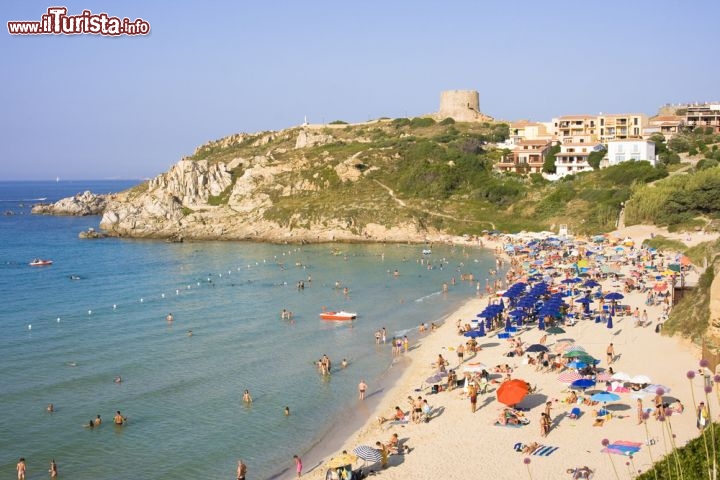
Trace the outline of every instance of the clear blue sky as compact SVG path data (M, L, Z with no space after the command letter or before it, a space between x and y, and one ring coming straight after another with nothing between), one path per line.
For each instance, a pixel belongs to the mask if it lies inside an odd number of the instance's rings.
M359 121L380 117L415 116L437 110L441 89L478 89L482 111L496 118L546 120L562 114L640 112L652 114L665 102L720 100L720 63L718 59L720 4L717 0L677 1L662 0L550 1L320 1L99 1L92 0L42 3L35 0L5 0L0 11L3 31L0 35L0 180L35 179L141 178L158 175L203 142L233 133L280 129L300 124L306 114L310 122ZM10 36L5 23L10 20L39 20L49 6L66 5L71 15L85 10L133 19L141 17L151 24L150 36L109 38L93 35Z

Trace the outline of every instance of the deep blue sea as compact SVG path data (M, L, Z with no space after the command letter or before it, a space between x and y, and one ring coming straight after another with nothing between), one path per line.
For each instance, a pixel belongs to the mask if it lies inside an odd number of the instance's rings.
M135 181L64 181L56 182L0 182L0 444L0 477L13 478L18 457L27 458L29 479L46 478L50 459L56 459L62 479L233 479L238 457L250 466L248 478L291 478L292 454L305 456L306 470L330 440L370 415L355 397L361 377L370 385L368 403L378 400L400 366L394 365L389 345L375 346L374 332L384 326L390 336L407 334L413 343L419 323L439 321L476 293L474 284L459 281L461 273L473 273L483 279L494 265L492 252L436 245L422 263L422 245L372 244L277 245L241 242L189 242L176 244L159 241L120 239L81 240L77 233L99 224L99 217L59 217L30 215L30 206L42 199L53 201L87 190L99 193L121 191ZM355 322L325 322L317 317L323 307L359 312ZM335 364L331 376L320 376L313 363L326 353ZM116 409L130 420L121 428L111 424ZM29 267L32 258L52 259L52 266ZM84 426L99 413L105 423L91 430ZM279 318L283 307L295 312L293 323ZM241 398L245 388L255 397L251 406L244 405ZM458 280L445 294L440 290L454 275ZM338 368L343 357L350 362L346 369ZM290 407L291 416L283 415L284 406ZM350 290L346 296L336 282ZM57 411L45 412L51 402ZM171 311L175 321L165 321ZM304 280L304 290L295 286Z

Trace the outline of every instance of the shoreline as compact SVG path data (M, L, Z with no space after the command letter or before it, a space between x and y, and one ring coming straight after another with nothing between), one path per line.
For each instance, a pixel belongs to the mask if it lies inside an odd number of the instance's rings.
M611 478L616 467L627 477L626 457L601 453L601 439L635 441L643 445L635 456L633 468L644 471L665 454L663 422L647 419L647 430L635 422L635 399L625 396L613 406L614 418L606 425L594 428L591 407L583 407L583 415L577 420L569 420L567 409L559 400L567 395L566 385L557 382L557 374L537 374L517 359L504 357L505 340L498 340L494 334L478 339L483 348L475 357L465 358L464 364L480 361L489 366L506 362L514 367L513 377L524 378L539 389L538 399L528 401L530 425L517 429L492 426L498 407L494 391L480 397L478 411L471 415L468 400L456 391L430 394L422 381L434 371L430 365L440 352L449 362L451 368L458 364L453 348L466 339L457 335L450 319L461 318L465 321L475 316L490 299L484 295L466 300L435 332L428 332L408 355L410 364L374 408L366 422L337 444L335 450L302 477L312 480L325 479L325 465L330 458L361 444L374 446L375 441L387 442L392 433L398 433L402 442L413 449L410 454L390 456L388 469L381 470L378 463L371 468L387 479L424 478L459 478L477 469L497 478L524 478L532 469L532 478L566 478L566 469L587 465L595 471L595 478ZM559 337L574 337L598 358L603 358L607 342L614 342L620 354L615 371L649 374L654 381L666 386L671 396L683 402L686 411L671 420L678 447L697 436L692 398L703 398L701 379L689 384L685 371L697 371L699 356L697 346L684 339L659 335L651 328L634 328L632 317L616 317L616 327L612 330L588 321L582 321ZM439 414L426 424L380 425L374 420L376 416L389 416L395 404L408 411L407 396L413 394L420 385L421 394ZM515 453L511 447L517 442L528 443L533 441L558 448L552 456L538 457ZM539 413L546 400L553 403L553 425L547 440L539 435ZM624 301L633 307L644 307L640 293L630 292ZM535 343L540 336L536 329L521 334L526 343ZM636 229L630 233L638 246L651 234L643 229L644 239ZM708 399L715 419L720 406L712 394ZM605 279L602 286L605 292L618 288L618 284ZM486 242L483 247L498 254L499 242ZM659 307L647 307L654 322L660 317ZM645 395L646 406L652 403L652 395ZM621 239L628 235L627 230L615 234ZM353 465L355 469L364 464L361 459ZM649 437L656 442L652 445L644 444ZM549 347L558 339L550 338ZM531 460L527 465L522 461L526 458Z

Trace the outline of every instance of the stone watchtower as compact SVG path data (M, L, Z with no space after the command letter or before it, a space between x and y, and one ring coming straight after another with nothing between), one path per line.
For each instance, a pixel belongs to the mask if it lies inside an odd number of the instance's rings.
M437 114L438 119L442 119L450 117L457 121L465 122L480 121L488 120L488 117L482 114L479 107L479 92L472 90L449 90L441 92L440 99L440 108Z

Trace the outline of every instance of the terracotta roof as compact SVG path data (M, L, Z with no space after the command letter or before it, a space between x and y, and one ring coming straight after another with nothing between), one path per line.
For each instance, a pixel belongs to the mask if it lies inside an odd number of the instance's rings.
M595 116L591 115L567 115L559 117L558 116L558 120L567 119L592 119L596 118Z
M622 118L629 117L638 116L642 117L647 115L640 113L621 113L617 114L606 114L598 115L598 117L602 117L606 118L611 117L618 117Z
M516 145L546 145L550 143L550 141L546 140L522 140Z
M657 116L650 119L651 121L656 122L665 122L680 121L685 117L674 115L664 115L662 116Z

